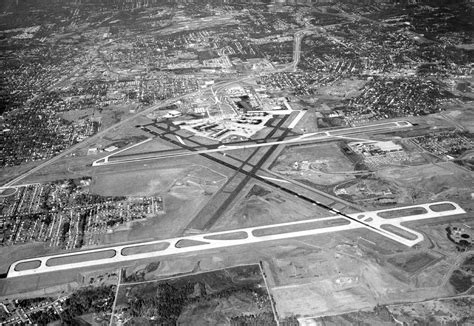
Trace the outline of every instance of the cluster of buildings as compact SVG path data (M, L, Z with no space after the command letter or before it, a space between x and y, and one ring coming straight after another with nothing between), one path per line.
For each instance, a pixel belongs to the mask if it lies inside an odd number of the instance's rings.
M29 103L29 107L13 110L6 113L0 121L0 132L2 139L0 146L0 150L2 154L0 161L0 167L13 166L33 161L51 158L66 149L87 137L96 133L100 126L100 121L87 117L70 122L63 119L58 113L58 109L55 105L57 101L48 97L41 97Z
M187 130L197 135L216 140L227 142L235 139L236 137L240 139L249 139L257 132L265 127L268 121L272 119L274 115L287 115L292 114L293 110L285 97L270 97L266 92L266 87L262 85L257 87L249 86L242 87L242 86L235 85L224 90L222 94L213 93L215 94L206 100L200 99L196 99L191 103L180 101L176 102L173 110L169 110L162 118L169 118L173 119L175 124L179 125L181 129Z
M155 216L164 213L164 203L162 198L158 196L148 197L106 197L88 194L89 178L79 180L68 180L46 184L32 184L14 188L14 193L0 197L0 244L5 246L33 242L43 242L52 247L58 247L68 249L80 248L86 245L95 245L99 243L103 235L112 231L116 227L135 220Z
M412 138L415 143L424 149L440 157L450 159L454 159L460 156L465 152L474 149L474 139L472 135L466 132L452 131L446 131L438 133L432 133L425 135Z
M408 77L388 78L376 77L370 79L364 86L359 95L345 101L345 105L344 109L346 121L352 125L363 124L372 121L400 117L425 115L438 112L441 110L440 104L447 99L449 99L449 95L444 93L438 84L432 81L416 77Z
M277 92L283 90L290 91L296 95L301 96L309 96L314 95L317 89L326 85L330 85L340 79L339 75L308 71L296 71L294 72L282 72L266 74L259 77L259 82L266 87L269 91L273 91Z
M63 310L62 305L68 297L64 296L57 299L48 298L21 300L13 300L4 304L0 302L0 322L3 325L33 325L43 321L36 318L39 315L48 315L49 319L56 320L60 320L60 314Z
M387 166L397 164L405 164L410 161L410 157L406 151L404 150L402 146L391 141L371 141L369 142L353 142L348 144L348 147L355 153L363 157L364 163L369 169L374 171L383 166Z
M66 285L58 286L56 293L49 294L45 293L44 296L40 296L28 298L17 298L5 299L0 305L0 324L5 326L30 325L73 324L79 320L87 319L88 322L100 325L109 324L111 316L112 307L116 291L117 273L108 273L105 275L93 275L99 280L95 281L91 276L89 286L77 287L78 283L73 282ZM78 275L77 282L81 282L79 279L85 280L85 275Z

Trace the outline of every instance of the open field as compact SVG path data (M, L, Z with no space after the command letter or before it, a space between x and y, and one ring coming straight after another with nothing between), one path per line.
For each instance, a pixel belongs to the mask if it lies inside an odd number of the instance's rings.
M167 142L162 141L160 138L152 138L151 140L140 145L131 148L124 151L117 155L124 155L122 156L129 155L143 153L158 151L168 150L177 148L179 148Z
M74 263L79 263L94 260L98 260L112 258L117 254L114 250L105 250L103 251L95 252L75 255L73 256L65 256L61 257L61 256L49 259L46 263L46 266L57 266L69 264Z
M319 207L311 205L299 199L292 197L287 194L272 188L251 182L248 185L235 200L234 205L219 218L209 230L216 231L230 230L245 227L252 227L284 222L288 222L327 216L329 212Z
M377 306L373 309L369 309L361 311L334 316L328 316L317 318L309 318L304 321L308 323L320 323L324 325L329 325L348 326L356 324L381 325L393 326L402 324L407 325L423 324L430 325L438 325L442 324L455 325L471 325L474 321L471 309L474 303L474 297L470 297L438 299L419 302Z
M215 240L234 240L243 239L247 238L247 233L243 232L233 232L231 233L221 234L217 235L205 236L204 239Z
M394 234L401 237L405 239L411 240L415 240L419 237L417 235L400 228L400 227L395 226L390 224L383 224L379 227L384 230Z
M400 217L416 215L426 214L427 210L421 207L414 207L416 208L391 210L378 213L377 215L385 219L399 218Z
M377 171L376 175L382 179L395 184L402 192L402 196L400 196L400 203L414 203L429 202L441 200L452 200L462 205L467 209L474 209L473 193L474 185L474 176L465 170L450 162L431 164L410 167L398 168L390 168Z
M128 247L121 250L121 254L125 256L145 253L163 250L167 248L168 248L169 244L167 243L157 243L155 244L138 246L134 247Z
M336 226L346 225L350 224L350 221L341 217L340 219L327 220L323 221L317 221L308 223L298 224L288 226L268 228L262 229L258 229L252 232L253 235L257 237L272 235L281 234L287 232L296 232L313 229Z
M350 98L359 94L364 85L365 85L366 81L362 80L354 79L343 79L329 86L319 88L316 94L319 96L331 98Z
M132 171L119 173L101 174L95 177L91 186L91 193L107 196L147 196L159 193L166 192L176 180L186 175L187 171L187 167L183 166L174 169L160 170L150 170Z
M272 171L285 175L293 179L303 179L318 185L330 185L339 183L353 179L354 165L344 154L340 147L340 142L327 142L322 144L310 145L287 146L271 167Z
M34 261L30 261L20 264L19 263L16 267L15 265L15 270L20 271L32 269L39 268L37 267L41 266L41 261L39 260L32 260Z
M50 254L58 253L57 248L45 247L43 243L32 243L19 246L7 247L4 246L0 247L0 255L3 259L0 259L0 274L6 273L8 270L10 265L19 258L22 257L22 259L33 258L39 256Z
M391 264L409 274L413 274L419 271L440 259L439 255L435 255L427 252L415 252L411 254L401 254L394 256L390 257L387 261Z
M16 193L17 189L18 188L1 188L0 191L0 197L8 197Z

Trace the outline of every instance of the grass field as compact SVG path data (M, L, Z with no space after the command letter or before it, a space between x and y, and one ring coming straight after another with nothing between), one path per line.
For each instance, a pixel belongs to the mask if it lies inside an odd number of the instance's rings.
M405 230L391 224L383 224L379 227L382 229L389 232L406 239L411 240L416 240L418 237L416 235L409 232Z
M389 258L388 262L393 265L407 273L412 274L418 272L424 268L430 265L439 259L438 257L426 252L416 252L414 253L402 254Z
M16 193L17 189L15 188L5 188L0 190L0 197L8 197Z
M117 155L120 156L124 156L134 154L153 152L161 151L175 148L179 148L175 146L174 146L167 142L166 143L158 138L153 138L153 139L141 145L136 146L122 152Z
M420 215L428 213L428 212L425 208L421 207L415 207L411 208L407 208L394 210L385 211L377 213L378 216L387 219L397 218L416 215Z
M292 232L296 232L308 230L339 226L351 224L347 219L339 218L341 219L336 219L320 221L310 222L304 223L285 226L264 228L252 231L252 234L257 237L272 235L282 234Z
M165 249L169 247L169 243L164 242L162 243L158 243L154 244L144 245L129 247L122 249L121 254L125 256L152 252L165 250Z
M219 235L205 236L204 239L213 240L236 240L243 239L247 238L247 233L243 232L231 232L233 233L228 233Z
M193 219L198 212L213 198L213 194L219 189L226 180L226 176L201 165L183 165L173 168L151 169L119 172L96 175L91 191L95 193L110 195L118 194L132 196L161 195L164 203L165 213L145 221L133 223L128 230L118 230L113 233L104 235L103 239L104 243L108 244L151 239L165 239L181 235L186 227Z
M85 262L95 260L97 260L114 257L116 254L115 250L109 249L111 250L105 250L96 252L80 254L69 256L51 258L46 261L46 266L58 266L67 264Z
M21 271L38 268L41 264L41 261L39 260L32 260L34 261L30 261L22 263L21 263L15 266L15 271Z
M331 185L336 184L353 179L354 165L343 153L338 142L327 142L318 144L290 146L286 147L271 167L272 171L285 175L293 179L305 179L317 185Z
M177 179L184 176L187 172L187 168L183 166L172 169L154 170L156 169L148 170L132 171L115 173L101 174L95 177L91 185L91 193L107 196L148 196L155 195L159 193L166 192Z
M382 179L395 184L402 193L400 197L400 204L409 204L424 203L432 201L436 201L451 200L458 203L465 209L474 208L474 202L472 199L472 195L474 187L474 178L473 174L468 172L451 162L446 162L442 163L406 167L388 168L383 170L377 171L376 175Z
M242 191L240 196L236 199L234 205L218 219L212 227L210 231L221 231L234 229L295 221L328 216L328 212L316 206L311 205L303 201L276 190L262 186L253 184L249 184L246 191ZM255 191L257 186L261 191Z

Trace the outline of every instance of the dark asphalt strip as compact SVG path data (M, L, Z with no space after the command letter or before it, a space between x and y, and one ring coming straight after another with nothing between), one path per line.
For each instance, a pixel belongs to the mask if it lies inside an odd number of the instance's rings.
M286 188L271 181L256 175L256 173L269 157L276 149L279 145L272 145L267 151L257 164L253 167L251 171L246 171L242 169L243 164L237 167L229 163L207 154L199 154L202 156L217 163L225 166L238 172L245 174L246 178L235 188L234 195L241 191L251 178L255 179L289 194L334 213L337 215L342 216L352 221L362 225L377 232L382 233L389 234L388 232L374 227L324 204L313 200L292 190ZM211 225L219 218L221 213L228 207L235 197L230 195L216 212L206 223L203 229L207 229ZM280 120L278 124L267 136L268 138L273 136L274 134L286 120L288 116L286 116ZM196 151L191 146L184 145L177 141L166 139L166 140L191 151ZM283 140L291 130L286 129L284 133L278 137L279 140ZM252 155L257 152L260 149L258 148Z

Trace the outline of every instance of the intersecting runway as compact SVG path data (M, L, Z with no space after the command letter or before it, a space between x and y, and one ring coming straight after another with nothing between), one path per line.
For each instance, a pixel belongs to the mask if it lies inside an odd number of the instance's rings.
M292 138L279 141L274 141L258 143L250 141L241 145L223 145L217 148L189 151L166 153L155 152L149 153L144 153L136 156L132 155L129 156L117 157L113 160L110 159L120 153L151 140L151 138L139 143L123 149L92 162L92 166L98 166L127 163L169 158L212 153L262 147L267 147L286 144L295 144L341 137L342 136L362 133L367 132L374 132L386 130L404 128L412 126L408 121L396 121L364 126L324 131L305 134Z

